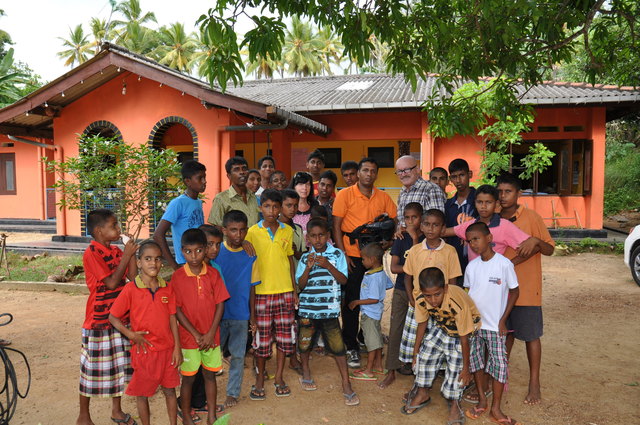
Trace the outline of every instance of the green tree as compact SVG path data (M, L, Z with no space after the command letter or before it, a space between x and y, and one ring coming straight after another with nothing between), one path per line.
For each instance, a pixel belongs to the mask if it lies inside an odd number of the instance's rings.
M149 55L157 49L158 45L158 33L137 23L132 23L127 26L127 35L118 41L118 44L124 47L134 53L145 55Z
M7 46L14 44L9 34L5 31L1 29L0 30L0 58L1 60L4 56L6 52L7 48ZM6 15L3 9L0 9L0 17L5 16L7 16Z
M13 55L14 51L11 47L0 61L0 107L6 106L23 97L19 86L24 83L24 75L13 67Z
M325 26L319 30L317 35L318 43L321 47L319 51L323 74L333 75L333 72L331 68L332 65L340 66L342 59L342 54L344 47L335 33L331 28Z
M85 35L81 23L73 29L69 28L69 38L67 39L59 37L59 39L63 41L63 47L68 48L56 54L65 61L64 65L73 67L76 63L81 64L88 60L93 53L92 47L92 43L88 41L88 35Z
M321 73L323 69L322 56L320 52L323 47L314 27L310 22L304 22L295 14L292 18L290 27L286 31L284 47L282 56L288 73L298 76L306 76L317 75Z
M267 79L273 79L274 75L278 73L280 77L283 77L284 71L284 63L280 60L272 59L268 53L264 56L259 55L253 62L250 62L248 58L245 60L246 72L247 75L254 75L258 79L264 78ZM242 54L247 54L245 50ZM205 75L200 74L201 77Z
M110 22L105 19L101 19L93 16L90 20L89 25L93 38L92 46L93 46L97 55L101 42L109 42L113 40L116 35L115 26L113 22Z
M128 25L132 24L136 24L141 26L150 22L157 23L156 15L152 12L143 12L141 8L139 0L124 0L115 6L115 11L121 14L124 19L122 20L117 20L113 21L114 26L118 28L122 31L127 29Z
M182 72L189 72L193 63L193 58L198 47L198 41L193 34L187 34L184 29L184 24L180 23L174 23L167 27L162 27L158 33L158 40L160 44L155 50L154 54L158 59L159 63L163 64Z

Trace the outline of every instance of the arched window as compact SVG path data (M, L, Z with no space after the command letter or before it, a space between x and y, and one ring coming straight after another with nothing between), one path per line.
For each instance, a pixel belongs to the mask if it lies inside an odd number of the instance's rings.
M175 116L169 116L157 122L154 126L149 136L148 144L158 149L172 149L177 153L179 162L183 162L190 159L198 160L198 136L192 124L187 120L181 117Z

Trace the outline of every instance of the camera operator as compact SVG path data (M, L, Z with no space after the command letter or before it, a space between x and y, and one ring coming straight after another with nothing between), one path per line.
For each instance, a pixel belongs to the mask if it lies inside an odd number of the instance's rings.
M396 206L388 194L374 187L378 172L378 164L374 158L363 158L358 165L358 183L342 190L338 193L333 205L333 235L336 246L346 253L349 268L348 279L344 289L345 300L342 311L343 327L343 336L347 349L347 360L349 367L355 368L360 367L359 347L357 340L359 325L359 308L351 310L346 307L351 301L359 299L361 283L366 270L363 266L357 239L352 244L348 235L359 226L372 221L380 215L386 213L392 219L396 218Z

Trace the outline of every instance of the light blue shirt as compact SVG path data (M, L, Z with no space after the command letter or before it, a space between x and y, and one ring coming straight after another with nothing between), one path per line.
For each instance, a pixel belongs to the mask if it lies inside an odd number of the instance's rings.
M176 262L183 265L186 262L181 252L181 238L184 232L189 229L196 228L204 224L204 217L202 205L202 200L198 199L194 199L184 194L182 194L170 202L162 218L171 223L171 228L173 244Z
M382 267L368 271L364 276L361 287L360 294L360 299L375 299L379 302L372 304L360 305L361 313L366 315L371 318L377 320L381 320L383 312L386 289L389 285L393 286L393 284L385 272Z

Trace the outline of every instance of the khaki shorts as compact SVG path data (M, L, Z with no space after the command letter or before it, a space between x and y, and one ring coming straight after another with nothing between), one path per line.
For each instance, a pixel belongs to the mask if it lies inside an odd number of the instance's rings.
M363 332L366 346L368 352L374 351L383 347L383 341L381 329L381 321L371 318L365 314L361 314L360 325Z

